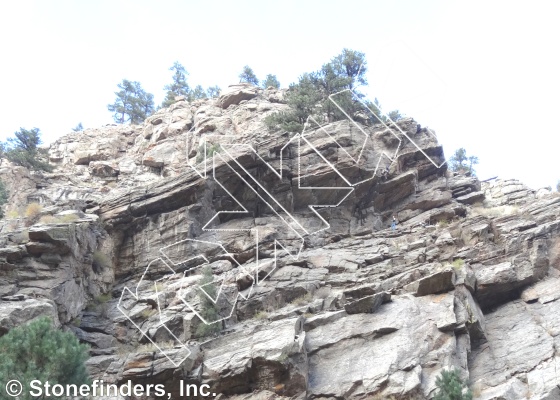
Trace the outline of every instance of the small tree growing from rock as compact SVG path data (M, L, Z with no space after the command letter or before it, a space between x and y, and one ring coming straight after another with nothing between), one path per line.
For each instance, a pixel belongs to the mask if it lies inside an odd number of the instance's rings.
M214 321L218 319L219 314L217 305L210 299L210 297L215 299L217 295L217 289L213 283L213 276L211 267L208 266L202 269L203 278L200 282L199 296L201 308L199 312L202 318L207 321ZM221 322L207 324L201 321L200 325L196 328L196 335L200 337L207 336L219 332L221 329ZM208 294L207 296L204 292Z
M263 88L273 87L277 89L281 88L280 87L280 83L277 78L276 75L268 74L262 84Z
M154 106L153 95L144 91L139 82L123 79L123 81L118 85L119 91L115 92L117 97L113 104L108 105L108 110L114 113L113 117L116 122L121 124L129 121L132 124L140 124L150 115L155 111Z
M9 193L5 186L3 181L1 179L0 182L0 218L4 218L4 212L3 207L7 202L9 197Z
M465 383L461 379L457 370L455 369L448 371L442 371L441 375L436 378L436 386L438 389L433 399L436 400L472 400L472 392L467 388Z
M240 82L245 82L250 83L256 86L260 85L259 84L259 80L258 79L251 68L247 65L243 67L243 71L242 72L239 76L240 80Z
M478 157L474 156L467 156L467 151L463 148L459 148L461 149L457 149L449 161L449 165L451 170L457 172L468 173L475 176L475 171L473 166L478 164Z

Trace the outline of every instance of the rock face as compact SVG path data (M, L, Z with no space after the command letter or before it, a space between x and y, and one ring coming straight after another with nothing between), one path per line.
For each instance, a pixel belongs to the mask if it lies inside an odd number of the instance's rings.
M434 396L436 379L444 368L456 367L479 399L560 399L560 198L553 193L535 192L514 180L485 182L446 171L443 150L431 133L408 118L391 127L344 121L306 127L306 141L288 144L289 136L268 131L262 120L271 113L286 110L284 91L241 84L232 86L218 98L189 103L183 99L149 117L142 126L110 126L67 135L50 146L49 158L57 167L53 173L31 172L3 161L0 174L12 194L6 208L24 214L21 204L41 203L39 216L11 216L0 222L0 334L45 314L91 347L87 366L93 377L112 383L163 384L172 396L179 396L179 381L207 385L221 399L426 399ZM208 266L217 288L215 299L199 287L202 266ZM218 317L209 326L200 321L210 297ZM365 134L372 140L356 161ZM397 230L389 229L393 215L398 219ZM306 232L302 243L294 232ZM313 204L334 206L313 210Z

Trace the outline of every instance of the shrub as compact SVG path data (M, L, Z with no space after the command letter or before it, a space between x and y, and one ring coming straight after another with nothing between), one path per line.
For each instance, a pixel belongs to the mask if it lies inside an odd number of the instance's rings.
M7 212L7 218L11 219L15 219L20 217L20 216L17 210L11 210Z
M202 318L207 321L214 321L220 318L216 304L208 297L216 298L217 293L217 289L213 283L213 276L211 266L207 266L201 270L203 277L200 282L200 286L203 286L204 293L202 289L199 289L199 296L201 308L199 312ZM207 336L219 332L221 329L221 322L207 324L201 321L196 330L196 335L200 337ZM204 292L205 292L209 295L207 296Z
M25 387L18 399L22 400L33 399L29 394L30 389L29 385L32 380L48 381L51 385L58 384L64 385L71 384L81 385L90 383L85 366L85 361L89 358L87 346L79 343L78 339L71 333L58 330L53 328L50 318L43 317L25 325L14 328L0 338L0 382L7 382L13 379L18 379Z
M4 184L2 180L0 180L0 218L4 218L3 205L7 203L9 195L9 193Z
M466 388L466 384L461 379L457 370L454 370L448 371L442 371L441 375L436 380L436 386L438 389L433 399L436 400L472 400L472 392Z
M263 320L268 318L268 313L265 311L263 311L261 310L254 315L254 319L259 320Z
M2 144L5 154L4 154L7 159L15 164L34 170L41 170L49 172L53 170L53 166L48 163L48 153L47 149L38 147L41 143L41 134L38 128L29 129L20 128L20 131L14 133L15 138L8 138L6 143Z
M39 223L44 224L56 223L58 219L51 215L44 215L39 219Z
M213 156L214 153L220 152L221 148L219 144L214 144L206 143L206 158L209 159ZM204 144L201 144L198 149L196 160L197 165L198 164L204 161Z
M298 306L302 306L307 304L311 301L313 297L310 293L307 293L304 295L294 299L291 303L292 304L294 304Z
M110 266L111 264L109 259L108 256L101 252L97 250L93 252L93 258L92 267L95 273L99 273Z
M42 210L42 206L38 203L31 203L27 205L25 212L25 216L31 220L35 220L38 216Z
M65 214L67 215L58 216L57 219L59 221L65 223L72 222L77 220L80 218L75 214Z
M464 265L465 263L463 259L459 258L455 260L454 260L452 264L455 269L461 269Z

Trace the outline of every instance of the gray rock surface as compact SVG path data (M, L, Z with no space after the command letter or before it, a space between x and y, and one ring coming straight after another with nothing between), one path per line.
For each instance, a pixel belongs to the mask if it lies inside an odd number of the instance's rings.
M535 192L516 180L485 181L435 168L444 161L443 149L432 134L409 117L397 122L398 129L379 125L365 126L343 121L308 127L309 140L322 153L323 159L309 146L299 149L285 145L289 136L267 131L263 118L275 112L286 110L285 91L242 84L231 86L219 98L189 102L179 98L171 107L159 110L140 126L109 126L64 136L50 146L49 159L56 168L52 173L31 172L2 160L0 175L11 193L4 211L13 211L0 224L0 334L45 314L92 347L87 367L93 377L113 383L163 384L176 397L179 379L198 384L205 383L223 399L305 399L430 398L435 392L435 381L443 369L455 367L474 390L476 399L559 399L560 288L560 198L555 193ZM218 325L220 333L202 336L200 319L193 313L204 307L192 288L200 278L188 260L195 255L204 255L218 283L224 281L218 311L232 314ZM208 180L188 166L202 159L202 141L221 140L233 135L231 143L252 145L217 148L215 176ZM282 206L309 234L300 248L277 212ZM360 182L352 192L301 189L297 175L306 186L340 187L342 179L324 160L345 172L348 182ZM397 151L397 159L386 178L370 168ZM348 158L361 144L363 130L373 139L358 164ZM25 205L36 202L43 206L37 218L23 216ZM302 249L296 258L274 248L280 242L287 250ZM320 219L308 206L337 203L341 205L320 209ZM259 190L244 182L258 176ZM279 207L272 211L266 204L273 196ZM393 214L399 219L396 231L389 228ZM244 167L247 172L236 174L231 163ZM238 212L237 199L250 213ZM164 257L170 265L151 262ZM281 179L270 167L283 170ZM221 249L204 243L221 243ZM214 217L209 230L202 229Z

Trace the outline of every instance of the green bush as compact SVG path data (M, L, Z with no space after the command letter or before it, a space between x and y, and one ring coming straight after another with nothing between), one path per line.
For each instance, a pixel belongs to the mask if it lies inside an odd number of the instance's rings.
M97 250L93 252L93 258L92 267L95 273L99 273L105 269L109 267L110 267L111 263L108 256L101 252Z
M0 218L4 218L3 205L7 203L9 195L9 193L4 184L2 180L0 180Z
M454 268L459 270L463 267L465 263L463 259L459 258L455 260L454 260L452 264Z
M81 385L90 383L84 362L88 359L88 346L79 343L78 339L71 333L58 330L53 327L50 318L43 317L27 324L14 328L0 338L0 381L2 385L13 379L19 380L25 388L18 399L23 400L33 399L29 394L31 380L48 381L51 385L58 384L64 385L69 384ZM6 398L3 386L0 391L0 398Z
M201 307L199 312L202 318L207 321L214 321L219 319L218 309L215 303L199 289L200 291L199 296ZM202 271L203 278L200 283L206 293L212 298L216 298L217 293L217 289L215 285L211 283L213 281L213 277L211 267L207 266ZM210 335L219 332L221 329L221 322L207 324L201 321L196 330L196 336L201 337Z
M15 164L34 170L41 170L49 172L53 171L53 166L48 163L48 150L44 148L40 148L41 140L40 138L41 134L38 128L29 129L20 128L20 131L14 133L15 138L8 138L6 143L2 143L1 148L2 155Z
M472 400L472 392L467 388L465 383L461 379L457 370L455 369L448 371L442 371L441 375L436 380L436 386L438 389L433 399L436 400Z

